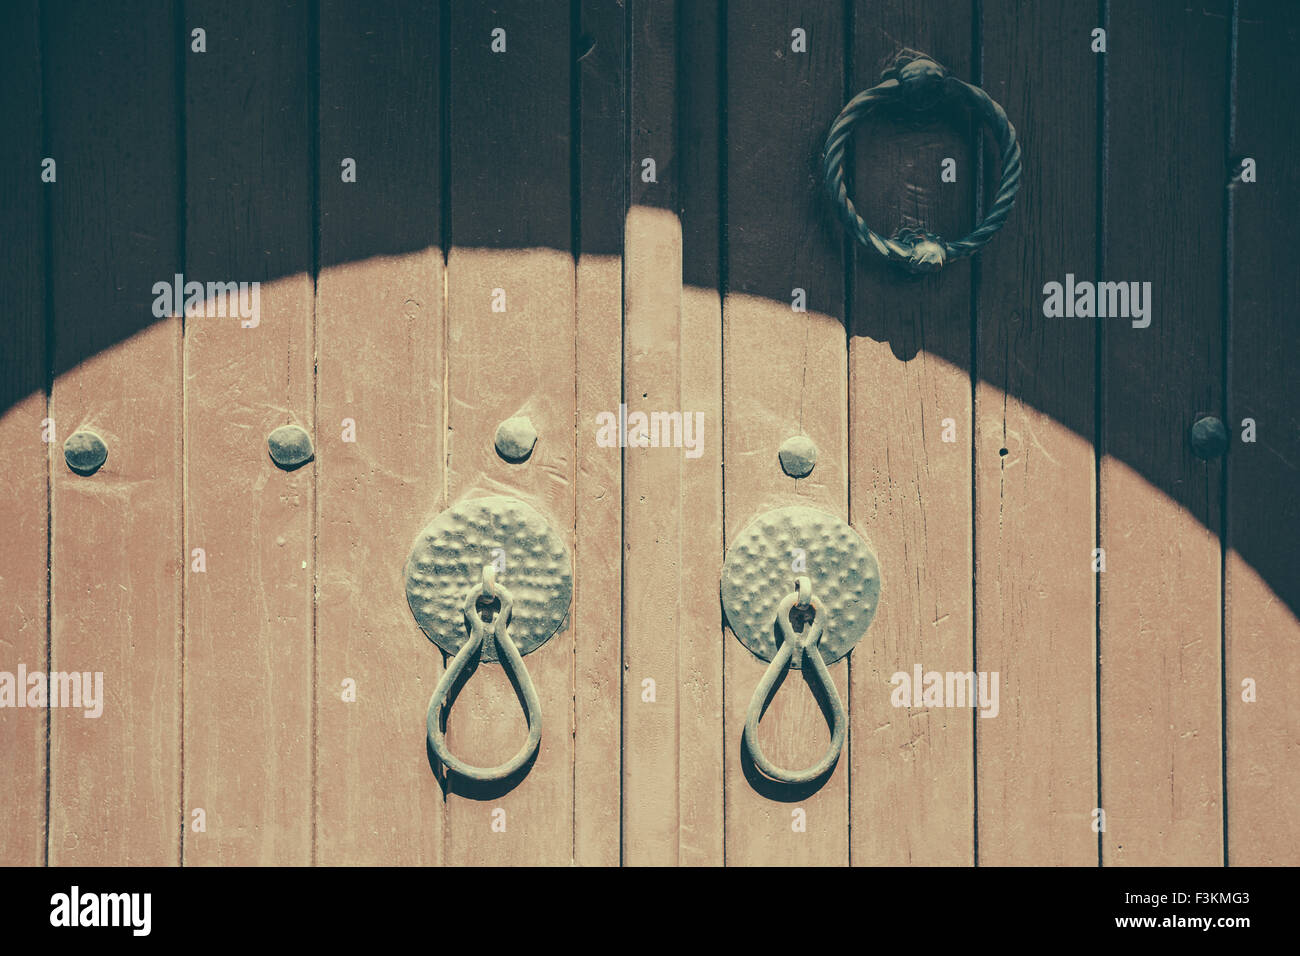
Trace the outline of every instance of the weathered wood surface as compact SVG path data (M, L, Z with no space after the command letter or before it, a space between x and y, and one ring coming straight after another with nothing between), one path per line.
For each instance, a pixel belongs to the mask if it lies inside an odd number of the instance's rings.
M260 315L255 319L187 316L185 324L185 553L204 549L207 571L186 573L184 728L185 864L306 864L312 859L313 786L316 462L285 471L270 460L266 438L277 426L296 424L324 443L315 429L315 308L313 292L313 138L308 3L269 5L243 0L235 5L189 4L187 15L208 24L208 44L223 51L186 57L186 203L185 271L196 281L260 280ZM195 832L194 810L204 810L207 831ZM238 56L244 67L231 71L227 56Z
M42 441L42 427L48 413L46 315L47 284L45 198L39 176L13 175L0 180L0 221L6 222L14 257L0 273L0 308L9 319L0 325L1 384L4 405L0 407L0 447L6 448L5 493L0 499L0 524L7 538L0 552L0 668L14 672L20 664L40 673L47 669L49 592L48 568L49 472L54 456L61 458L62 431L53 434L54 442ZM32 708L8 711L0 719L0 803L8 809L6 824L0 826L0 865L40 865L47 860L46 813L48 710ZM39 48L41 43L37 3L7 3L0 12L0 55L9 66L0 96L12 132L0 144L0 160L6 169L31 169L39 161L41 140Z
M52 4L44 12L44 91L49 154L58 161L58 179L48 186L50 245L48 283L55 368L67 369L54 379L49 411L58 428L50 474L50 665L53 671L103 673L102 714L90 718L74 706L50 709L48 854L51 865L176 864L181 849L182 699L181 594L186 565L182 551L181 320L169 316L137 330L140 315L150 315L153 283L176 271L180 234L176 59L154 55L176 42L170 6L135 24L95 3ZM110 448L106 463L91 477L74 474L63 461L62 441L81 427L97 432ZM224 704L204 742L232 733L230 713L245 692L236 674L223 674L219 695ZM211 479L229 481L229 471L213 462ZM230 559L247 567L248 553L242 545ZM229 399L215 404L220 422ZM126 346L112 347L117 338L129 335ZM237 600L247 604L247 586Z
M721 715L723 646L717 615L717 571L721 555L721 329L716 281L702 289L686 286L686 239L679 211L688 208L701 217L689 254L716 277L716 209L717 140L684 131L693 118L698 128L705 116L690 112L681 91L688 87L716 107L717 84L710 74L678 75L678 63L707 63L715 51L719 7L709 2L693 6L691 27L681 29L652 5L635 5L630 12L630 208L626 219L624 257L624 395L629 415L680 414L681 432L654 430L651 441L681 438L676 446L625 448L623 633L624 695L623 752L624 774L624 861L630 865L721 864L723 856ZM716 111L707 117L716 130Z
M1300 230L1294 211L1300 207L1300 146L1296 124L1280 120L1279 90L1294 89L1300 78L1300 7L1247 0L1239 8L1235 136L1227 146L1233 159L1229 242L1231 246L1226 425L1233 444L1228 457L1224 595L1227 843L1225 853L1230 865L1295 865L1300 859L1300 820L1292 796L1300 787L1300 664L1299 581L1294 569L1296 540L1300 540L1300 431L1294 383L1299 360L1293 311L1300 300L1300 274L1294 265ZM1254 159L1258 181L1241 183L1241 159ZM1256 426L1255 443L1240 442L1248 417ZM1244 700L1247 680L1255 683L1254 703Z
M853 768L858 779L872 783L853 786L853 860L862 864L970 865L974 858L973 710L893 706L891 679L896 672L966 672L973 667L972 642L970 261L953 262L927 281L916 282L859 249L854 274L850 352L851 512L854 524L874 543L881 564L883 588L877 618L854 656ZM963 234L974 220L974 151L969 145L970 118L959 111L915 128L874 117L856 140L855 186L864 217L888 234L903 225L922 225L944 234ZM970 11L941 3L860 3L855 4L854 91L875 84L898 50L900 36L962 75L970 74ZM940 183L942 158L957 159L957 183ZM956 428L956 442L943 441L944 427Z
M1109 4L1108 53L1090 50L1093 7L1009 2L803 4L525 3L191 3L125 21L85 2L27 2L4 9L6 165L0 200L12 253L0 270L4 552L0 552L0 669L104 671L104 713L0 708L0 863L1150 864L1300 863L1295 645L1297 624L1293 304L1297 146L1282 90L1300 62L1296 13L1264 2ZM400 574L415 533L452 502L485 493L519 496L541 510L574 552L575 590L567 626L525 661L543 701L543 747L529 773L501 787L475 787L434 773L423 740L424 711L444 661L411 619ZM904 47L925 50L1004 104L1025 146L1023 189L1006 227L980 257L910 280L848 243L821 189L820 152L832 117ZM717 582L726 544L763 509L807 503L849 520L876 548L884 577L880 611L862 644L830 670L851 717L847 746L828 781L794 794L766 784L740 757L744 714L763 667L723 625ZM848 177L861 211L882 232L911 224L960 235L987 201L998 161L961 110L920 122L880 114L854 137ZM448 744L470 762L497 763L525 733L517 696L498 664L480 666L448 714ZM1151 322L1044 316L1042 286L1066 277L1152 282ZM258 326L231 317L153 315L151 287L179 272L196 281L260 281ZM829 738L821 708L794 674L769 707L759 737L778 763L811 763ZM999 711L893 705L891 677L923 669L999 674ZM701 449L606 447L597 416L628 409L704 415ZM266 434L290 421L313 433L316 459L290 472L269 461ZM63 464L62 440L83 425L108 439L108 463L88 478ZM503 462L492 446L499 421L526 413L541 437L526 463ZM1186 431L1204 413L1226 420L1227 460L1193 457ZM776 448L802 432L820 449L810 477L786 478ZM39 180L43 156L58 160L57 182ZM1259 182L1239 181L1242 157L1255 159Z
M723 304L724 514L727 543L763 511L789 504L811 505L843 519L848 517L847 370L841 233L827 214L816 161L829 123L843 102L844 25L841 7L809 3L794 9L762 3L728 5L726 29L726 279ZM849 860L849 766L855 738L851 732L838 764L822 786L784 789L765 780L744 755L741 736L750 699L767 666L726 632L724 732L727 778L726 860L730 864L847 864ZM758 729L762 749L778 766L805 768L819 760L831 736L821 708L804 677L792 670L773 699ZM788 478L777 459L784 440L803 434L817 445L817 465L807 478ZM849 664L839 661L829 669L842 700L849 704ZM808 53L794 54L792 29L807 30ZM795 311L796 289L804 291L806 311Z
M1164 2L1139 6L1113 5L1109 30L1116 40L1107 56L1106 227L1102 274L1109 279L1141 278L1153 284L1149 327L1139 328L1121 318L1094 320L1101 325L1099 547L1105 550L1106 568L1100 575L1100 804L1106 815L1100 850L1104 865L1219 864L1223 858L1221 647L1222 612L1220 539L1223 460L1204 462L1192 455L1187 432L1200 415L1219 412L1223 402L1223 191L1226 186L1225 100L1229 23L1227 2L1190 9ZM1129 95L1141 85L1150 89L1146 98Z
M572 550L575 519L576 438L575 273L571 250L569 101L571 86L570 36L544 10L526 0L511 0L494 11L472 4L452 5L449 122L458 132L451 137L447 333L447 495L450 502L487 493L508 494L536 506ZM544 727L540 753L521 780L481 787L452 777L447 790L446 864L568 864L573 854L574 646L579 637L571 614L569 623L525 661L540 698ZM502 666L480 665L456 699L447 721L447 743L464 761L490 767L509 758L527 733L518 698ZM493 443L498 423L517 415L528 416L540 437L528 461L512 465L498 456ZM505 30L506 53L494 53L489 44L494 30ZM504 812L504 831L493 830L493 815Z
M703 415L698 457L682 463L683 516L680 545L683 576L679 583L678 682L679 707L679 864L716 866L724 863L726 822L723 714L724 649L727 636L718 614L717 572L723 553L723 336L721 282L722 205L720 197L722 80L718 53L724 35L723 4L710 0L682 6L678 35L679 90L691 91L677 100L679 200L682 211L681 408Z
M576 339L576 436L574 624L583 638L574 647L574 862L580 865L615 865L621 860L622 842L622 633L621 595L623 478L621 455L597 443L596 419L621 401L623 372L622 250L629 163L625 142L624 113L627 90L626 17L624 7L599 0L584 0L580 6L575 68L578 80L577 154Z
M678 636L681 632L682 583L691 577L680 554L692 503L684 492L685 465L681 448L628 447L622 451L624 475L623 701L624 859L630 865L674 865L678 860L679 782L681 709ZM656 411L680 411L686 426L693 411L682 406L682 237L678 206L676 23L648 4L629 7L631 168L630 207L626 217L624 256L624 398L628 416ZM640 439L641 427L629 426L629 445ZM658 445L660 436L645 430L646 441Z
M317 437L316 784L316 861L322 864L431 865L442 860L443 803L424 759L426 707L441 670L441 654L413 625L404 597L402 542L409 545L426 519L443 504L445 471L443 375L445 370L441 201L440 22L437 2L365 9L341 0L320 7L319 270L316 292L317 378ZM355 182L344 181L343 162L351 158L358 168Z
M1085 6L985 2L982 86L1012 115L1024 148L1023 196L1014 212L1020 227L1006 230L981 258L975 306L975 668L1001 674L998 716L975 720L979 858L980 865L1096 865L1098 839L1091 826L1097 791L1096 728L1096 580L1090 557L1096 541L1095 459L1096 329L1094 324L1044 317L1038 285L1024 282L1027 275L1059 280L1067 273L1096 278L1096 126L1076 119L1097 116L1097 58L1087 46L1067 39L1090 34L1095 14ZM1000 166L990 150L984 156L986 181L994 181ZM1059 80L1046 89L1033 78L1056 65ZM1043 37L1062 38L1051 47L1042 45Z

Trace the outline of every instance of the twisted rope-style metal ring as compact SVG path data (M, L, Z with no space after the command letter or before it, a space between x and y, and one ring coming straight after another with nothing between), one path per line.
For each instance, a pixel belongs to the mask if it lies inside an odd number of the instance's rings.
M846 227L858 240L888 260L916 273L937 271L948 260L968 256L979 250L1003 226L1020 186L1021 154L1015 131L1001 106L980 89L950 74L944 67L925 55L904 51L877 85L852 97L831 125L824 152L824 174L828 190ZM1002 160L1001 176L996 195L983 221L966 237L951 242L924 230L903 228L887 239L871 229L857 212L844 183L844 151L853 127L878 104L900 104L911 110L926 110L950 95L964 100L996 136Z

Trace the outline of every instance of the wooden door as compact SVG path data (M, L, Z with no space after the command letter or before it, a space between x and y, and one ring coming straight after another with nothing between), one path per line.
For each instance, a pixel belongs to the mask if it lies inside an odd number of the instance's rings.
M1299 434L1294 406L1298 148L1284 91L1300 78L1300 14L1265 0L1112 4L981 2L437 2L151 3L129 22L86 0L20 0L3 8L5 136L0 201L11 253L0 268L4 547L0 556L0 864L1163 865L1300 863L1300 704L1295 703ZM415 535L446 508L485 494L516 497L541 513L571 555L572 601L556 635L525 659L543 711L542 749L524 775L490 787L443 773L426 745L426 706L448 660L414 622L402 572ZM1005 107L1024 151L1020 193L1008 222L980 254L913 278L847 237L825 192L820 158L831 120L905 48L925 51ZM779 786L744 760L745 712L766 666L732 634L718 595L728 545L761 512L808 505L851 525L877 555L884 587L871 629L829 675L848 712L848 737L834 770L811 786ZM961 108L923 117L874 114L852 138L847 181L860 211L883 234L911 225L957 238L985 216L1000 168L996 146ZM514 685L499 665L480 665L447 716L447 745L474 764L505 760L526 732ZM831 739L824 710L802 680L786 680L759 725L761 747L786 767L813 762ZM1104 281L1138 284L1124 316L1056 314L1049 289ZM79 707L29 701L18 675L76 674L88 677ZM290 470L271 461L266 436L286 424L310 434L315 456ZM209 314L210 283L258 283L257 315ZM68 468L62 444L77 431L99 435L109 456L91 475ZM537 430L530 456L508 461L494 446L498 424L520 416ZM789 476L777 449L800 435L817 448L810 474ZM1202 457L1188 436L1208 416L1226 426L1226 451ZM193 310L155 298L177 275L208 290ZM984 696L956 703L944 689L967 678ZM636 415L660 430L641 448Z

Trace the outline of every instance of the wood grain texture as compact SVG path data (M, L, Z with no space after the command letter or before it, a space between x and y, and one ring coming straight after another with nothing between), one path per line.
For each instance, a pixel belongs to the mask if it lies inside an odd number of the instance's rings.
M621 631L622 543L622 466L619 451L597 445L597 415L617 408L622 392L622 236L626 202L628 157L625 140L626 9L602 0L584 0L579 9L577 63L578 81L578 243L576 269L576 387L577 439L574 623L583 640L575 643L574 862L589 866L617 866L621 858Z
M721 310L718 289L718 90L716 57L719 23L718 4L708 3L677 9L678 21L664 5L638 2L631 7L631 207L625 230L625 392L629 413L680 415L682 447L628 447L623 454L626 487L624 499L624 849L627 863L657 865L720 865L723 858L722 639L717 600L717 578L722 546L721 369ZM647 182L646 158L655 161L654 182ZM669 436L652 425L656 441Z
M312 857L313 607L315 575L314 462L287 472L270 461L266 436L281 424L299 424L320 444L314 422L313 228L311 78L308 45L315 42L307 3L197 2L187 3L187 20L206 24L208 52L185 57L187 184L185 274L194 281L260 281L260 319L247 329L240 318L187 316L185 324L186 555L204 548L207 571L186 573L184 727L185 864L307 864ZM206 833L193 830L196 808L206 811Z
M1096 805L1096 582L1091 559L1096 537L1094 433L1096 328L1089 321L1043 317L1042 283L1096 275L1097 168L1096 164L1097 58L1085 44L1067 39L1089 35L1096 13L1084 6L1022 5L1001 1L983 3L984 73L982 86L1010 115L1025 148L1021 196L1007 224L979 257L975 415L975 504L976 670L1000 674L997 715L976 721L979 857L980 865L1097 865L1097 842L1090 813ZM984 165L992 196L1001 165L990 136Z
M1288 99L1278 91L1295 89L1300 78L1300 8L1247 0L1240 5L1237 57L1236 135L1232 157L1256 160L1258 182L1231 184L1233 209L1229 379L1227 559L1225 593L1228 862L1233 865L1295 865L1300 862L1300 820L1293 795L1300 789L1300 707L1293 689L1300 685L1300 661L1295 652L1300 640L1300 590L1294 568L1295 543L1300 537L1300 511L1296 496L1300 465L1300 428L1293 386L1298 359L1293 315L1300 298L1300 275L1294 267L1294 252L1300 245L1295 209L1300 205L1300 143ZM1256 442L1241 442L1245 418L1255 421ZM1256 682L1256 702L1243 701L1243 680Z
M1222 290L1226 64L1229 22L1226 2L1193 8L1166 1L1147 5L1112 5L1108 70L1105 279L1152 282L1151 325L1136 329L1124 318L1085 320L1102 323L1102 458L1100 470L1100 543L1107 560L1100 582L1101 795L1107 818L1101 858L1105 865L1221 864L1222 858L1220 643L1221 620L1219 527L1222 461L1202 462L1189 449L1188 430L1200 415L1219 411L1222 403Z
M677 165L682 237L681 363L680 384L682 408L704 414L700 457L682 462L684 528L680 549L683 578L680 584L679 679L679 865L721 866L725 851L723 681L725 635L719 612L717 581L723 554L722 321L720 258L721 203L719 194L721 67L720 61L721 3L710 0L679 6L679 89L688 92L678 97Z
M368 7L330 0L320 9L320 273L317 285L318 436L317 786L317 861L323 864L428 865L440 862L443 842L441 792L426 759L425 719L429 698L441 672L441 655L415 625L405 599L403 569L411 539L444 504L444 344L441 209L440 25L438 2ZM357 162L356 182L343 182L340 163L347 157ZM355 703L343 699L343 681L355 681Z
M448 502L488 493L512 495L538 508L571 549L575 519L575 287L570 204L570 36L549 11L520 0L490 8L454 3L451 22L451 246L448 263ZM478 787L452 776L447 796L447 862L453 864L568 864L573 860L574 642L580 638L571 622L525 660L540 699L544 726L540 753L525 775L502 786ZM447 722L447 745L463 759L483 767L500 763L516 750L527 731L517 696L500 665L479 665L452 706ZM528 415L540 436L529 460L511 465L496 454L493 442L498 423L515 415ZM505 29L506 52L491 52L491 33ZM492 812L505 811L505 832L492 831ZM493 312L494 289L504 296L505 312ZM500 579L509 586L509 568Z
M863 248L857 248L850 355L851 516L853 524L874 543L881 568L882 590L878 615L853 657L853 863L861 865L970 865L974 854L973 712L968 708L893 707L891 679L896 672L972 670L972 480L970 352L971 266L969 260L948 263L940 272L916 281ZM969 113L957 107L921 122L882 115L866 121L856 137L853 194L865 219L886 236L904 225L921 226L945 236L963 236L973 223L974 152ZM965 3L855 3L852 91L872 87L903 46L926 52L962 78L971 78L971 10ZM957 159L958 183L941 183L941 160ZM947 426L957 441L942 440Z
M818 159L828 123L842 105L844 30L840 6L751 3L727 5L726 173L727 285L723 306L724 366L725 531L728 543L761 512L788 504L808 504L843 518L847 516L846 340L841 317L844 299L841 235L822 194ZM831 775L820 787L786 788L769 783L742 759L742 733L751 697L767 665L753 655L728 631L725 639L726 857L728 864L847 864L849 860L849 767L853 733ZM777 765L798 769L816 763L830 739L826 719L804 679L792 673L774 697L759 728L760 746ZM783 440L804 433L818 446L817 464L810 476L798 480L785 476L776 457ZM842 700L849 706L848 665L839 663L829 668ZM792 52L792 30L806 30L807 53ZM794 289L805 290L807 312L793 310ZM794 810L806 814L806 833L794 830Z
M635 415L679 415L684 429L696 410L682 406L682 237L678 209L676 22L670 7L642 2L629 6L630 53L631 205L625 227L624 278L625 351L623 368L628 419L628 447L622 452L625 484L623 566L623 764L624 860L631 865L675 865L679 856L680 698L681 582L688 577L681 554L690 504L683 485L690 463L683 447L633 447L634 441L661 444L661 428L633 424ZM671 428L662 432L663 442L670 442Z
M633 865L674 865L678 857L679 700L678 639L681 627L679 583L684 576L681 558L685 496L682 489L683 449L671 447L631 447L634 440L650 441L649 433L629 424L628 447L625 451L623 646L624 676L624 845L626 862ZM629 423L634 414L670 414L681 409L679 350L681 330L681 225L674 211L634 205L628 215L625 253L626 377Z
M103 673L102 715L88 718L81 707L51 709L49 863L63 865L175 865L179 854L181 527L180 321L166 317L133 334L153 308L153 284L172 273L178 246L178 152L174 22L170 5L155 4L149 15L130 22L95 3L58 3L44 10L49 152L58 162L58 182L49 186L54 365L68 370L54 380L50 406L60 443L79 428L93 429L109 446L107 462L91 477L73 473L54 448L50 568L53 671Z
M1294 572L1300 425L1294 406L1298 136L1286 93L1297 84L1300 12L1266 0L1107 4L1109 53L1089 50L1097 4L595 0L561 4L425 0L147 3L129 13L79 0L16 0L0 10L0 49L5 53L0 353L0 670L104 672L104 713L0 706L0 864L588 864L1296 865L1300 860L1299 578ZM574 553L571 620L526 662L541 698L545 729L537 762L500 788L443 779L426 754L423 716L444 660L411 620L401 571L414 535L450 503L485 494L516 495L541 510ZM926 51L1003 104L1024 145L1024 184L1007 224L980 256L912 280L846 240L822 187L821 150L832 117L904 47ZM726 543L763 510L799 502L848 518L877 551L884 580L879 613L863 642L832 673L850 715L849 743L825 785L794 792L767 783L741 758L743 716L763 668L723 625L717 581ZM924 120L879 114L852 141L849 191L879 232L920 224L953 238L968 232L998 173L994 146L961 107ZM472 763L498 763L526 733L517 696L498 664L480 666L449 711L448 745ZM1153 284L1150 328L1117 318L1044 318L1042 285L1067 275ZM814 761L830 734L800 675L790 676L762 722L762 745L788 767ZM997 672L1000 712L892 706L892 676L923 670ZM261 282L255 329L233 316L154 316L153 285L179 274L198 282ZM704 416L701 451L605 447L597 415L630 410ZM268 460L266 434L290 421L313 433L316 460L289 472ZM108 463L88 478L66 468L61 443L81 426L108 440ZM529 415L541 437L525 464L505 463L492 447L498 423ZM1190 454L1188 428L1205 413L1227 422L1228 457L1206 463ZM820 448L811 477L784 477L776 448L801 432ZM40 182L42 157L58 160L58 182ZM944 157L957 159L957 183L940 180ZM195 26L206 29L207 53L189 49ZM1259 182L1233 179L1249 155Z
M49 185L40 182L41 152L39 26L37 3L32 0L0 7L0 54L7 65L6 82L0 85L0 114L8 117L9 133L0 144L0 167L14 171L0 182L0 221L5 223L11 259L0 273L0 309L7 318L0 326L0 355L4 356L3 402L0 406L0 447L7 449L0 475L6 494L0 498L0 526L5 529L5 545L0 551L0 669L15 677L21 663L31 672L45 672L48 652L48 489L52 453L61 451L56 443L42 441L42 423L47 414L46 372L50 364L46 349L46 240L44 213ZM41 865L46 859L46 808L48 709L6 707L0 714L0 803L8 810L0 827L0 866ZM27 688L15 686L14 693L26 701Z

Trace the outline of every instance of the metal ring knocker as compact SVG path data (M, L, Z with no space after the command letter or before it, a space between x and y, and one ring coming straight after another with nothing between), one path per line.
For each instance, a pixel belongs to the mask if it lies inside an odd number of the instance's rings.
M915 273L938 271L948 260L968 256L979 250L1002 227L1015 200L1021 177L1021 153L1014 128L1002 107L979 88L956 77L932 58L912 51L902 51L877 85L851 98L832 124L825 146L824 171L827 188L849 233L888 260ZM948 96L960 98L994 131L1002 159L1001 178L992 204L983 221L966 237L952 242L920 229L902 228L889 238L882 237L869 227L855 209L844 182L844 150L853 127L877 105L897 103L913 111L929 109Z
M757 768L770 779L790 785L804 784L818 779L833 767L838 758L846 735L847 717L818 645L825 627L825 610L813 596L809 578L800 577L795 590L778 605L776 620L782 634L782 643L755 689L748 708L743 736L744 745ZM776 766L764 755L758 740L758 727L774 685L788 668L800 668L805 661L810 666L813 679L820 687L831 707L831 740L825 753L817 763L803 770L792 771ZM801 632L795 632L790 618L791 612L796 605L803 608L812 607L813 620L804 624Z
M427 736L429 745L445 767L469 779L481 782L499 781L508 777L526 764L538 750L541 738L541 718L540 701L520 652L508 634L508 622L513 606L513 596L504 585L496 584L494 570L490 565L484 567L482 581L468 589L462 606L471 634L455 655L436 686L427 711ZM503 667L511 674L521 690L529 732L526 741L513 758L495 767L482 768L469 765L453 755L448 748L441 722L441 708L450 690L471 662L479 656L486 642L492 642ZM478 605L479 598L497 598L500 605L490 624L484 620Z

